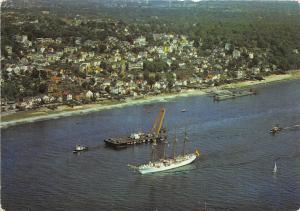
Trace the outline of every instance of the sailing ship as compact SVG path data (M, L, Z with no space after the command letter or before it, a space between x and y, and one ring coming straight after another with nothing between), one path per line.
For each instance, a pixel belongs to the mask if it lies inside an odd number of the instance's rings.
M166 151L165 146L166 148L166 144L165 142L164 149L164 157L158 160L154 160L155 154L155 149L157 144L154 141L152 148L152 160L145 164L142 164L138 166L128 165L131 167L138 170L141 174L145 174L157 172L164 171L176 168L187 165L193 162L200 154L199 150L197 150L193 153L186 153L185 150L185 146L187 141L187 137L186 135L184 140L183 147L183 153L178 155L176 155L176 145L177 141L176 134L175 132L175 138L173 144L173 156L168 158L166 158Z

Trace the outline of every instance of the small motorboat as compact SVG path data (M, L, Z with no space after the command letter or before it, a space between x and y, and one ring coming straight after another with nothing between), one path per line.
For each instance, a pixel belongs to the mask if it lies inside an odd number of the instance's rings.
M88 147L80 145L76 145L74 151L73 149L73 153L79 153L77 152L87 151L88 149Z
M270 131L270 133L274 134L282 130L282 128L280 127L277 126L273 127Z
M182 109L181 112L186 112L186 109Z
M277 166L275 161L274 169L273 170L273 174L276 174L277 172Z

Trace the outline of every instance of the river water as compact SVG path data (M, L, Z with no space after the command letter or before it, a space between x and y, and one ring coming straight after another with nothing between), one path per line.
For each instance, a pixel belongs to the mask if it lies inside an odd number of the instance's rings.
M155 103L131 106L58 119L30 123L2 129L1 150L1 177L2 188L1 192L2 206L5 210L154 210L202 210L206 202L207 208L214 210L297 210L300 206L300 129L289 129L275 135L268 134L269 129L278 123L283 127L300 124L300 80L257 86L258 95L239 98L216 103L208 96L183 97ZM188 147L191 151L198 147L203 155L190 165L161 173L142 175L127 167L127 164L143 163L151 158L151 146L146 144L117 151L104 146L103 139L126 135L137 130L149 130L154 121L157 112L163 105L167 110L165 123L172 139L176 127L178 139L182 142L185 127L188 133L190 141ZM77 142L91 147L90 151L76 155L71 152ZM276 161L278 169L276 175L272 173ZM177 151L181 151L180 142ZM187 112L180 112L185 108Z

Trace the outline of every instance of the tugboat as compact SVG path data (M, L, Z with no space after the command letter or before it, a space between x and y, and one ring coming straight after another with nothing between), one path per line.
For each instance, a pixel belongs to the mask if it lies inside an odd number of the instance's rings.
M73 153L79 153L77 152L87 151L88 149L88 147L80 145L76 145L74 151L73 149Z
M281 131L283 128L279 127L280 126L276 126L274 127L270 130L271 135L272 134L275 134Z

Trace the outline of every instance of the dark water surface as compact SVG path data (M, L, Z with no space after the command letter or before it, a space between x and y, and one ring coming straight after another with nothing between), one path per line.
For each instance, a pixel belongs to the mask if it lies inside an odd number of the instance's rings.
M257 87L258 95L215 103L207 96L177 98L167 102L138 105L53 120L44 121L15 126L2 130L1 150L2 184L1 196L3 207L7 210L154 210L201 210L206 202L208 208L215 210L297 210L300 206L300 129L286 130L274 136L269 134L268 130L277 123L283 126L300 124L300 80ZM138 129L148 130L151 126L161 105L167 108L166 123L172 137L175 125L181 141L186 125L191 143L189 145L190 150L200 148L203 155L193 164L166 172L146 175L140 175L127 167L129 163L147 162L150 158L151 145L141 145L117 151L104 147L103 138L126 135ZM71 153L76 142L92 147L90 151L76 155ZM276 175L271 174L276 159L278 170ZM188 112L180 112L184 107Z

